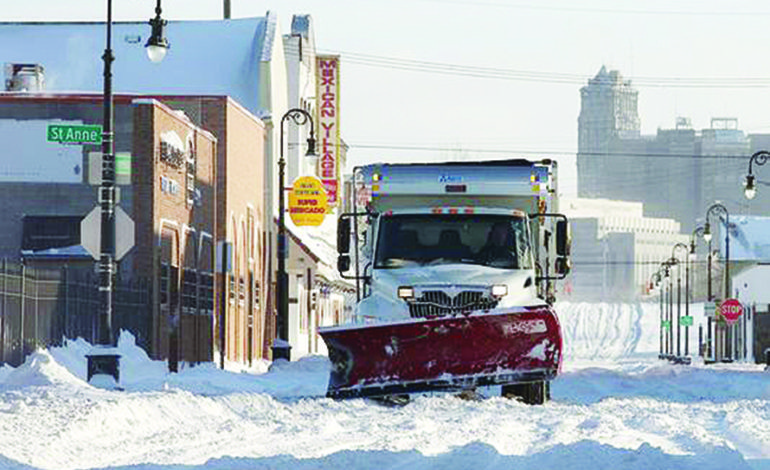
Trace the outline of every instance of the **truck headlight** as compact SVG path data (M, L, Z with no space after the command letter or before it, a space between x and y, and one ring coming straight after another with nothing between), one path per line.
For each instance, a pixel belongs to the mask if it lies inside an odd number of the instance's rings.
M502 284L498 285L493 285L491 291L491 295L494 297L502 297L507 295L508 293L508 289L506 285Z
M411 287L405 286L402 286L398 287L397 292L398 297L405 300L409 299L414 298L414 289Z

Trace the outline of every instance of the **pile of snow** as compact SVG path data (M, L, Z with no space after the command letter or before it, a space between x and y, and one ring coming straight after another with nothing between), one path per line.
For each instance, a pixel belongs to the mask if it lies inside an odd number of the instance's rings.
M237 363L227 362L224 371L213 362L196 365L183 365L181 372L171 374L165 361L152 361L144 350L136 345L135 338L130 332L122 331L116 348L120 356L120 386L126 391L142 391L183 390L208 396L239 392L264 393L277 398L291 398L321 396L325 395L329 371L328 358L317 356L306 357L294 362L277 363L269 369L266 361L260 362L249 368ZM63 346L35 352L28 357L23 365L16 369L6 366L0 369L0 390L9 390L35 386L65 384L87 386L87 355L92 351L92 345L80 338L76 340L66 340Z
M117 349L121 356L121 385L125 391L100 390L86 383L86 357L92 346L81 339L66 341L63 346L35 352L19 368L0 367L0 468L29 469L109 468L114 469L377 469L554 468L595 469L770 469L770 375L754 364L672 365L657 359L658 322L656 305L557 304L565 335L565 368L552 386L553 401L537 408L497 397L474 402L448 395L423 396L400 408L385 407L366 400L335 401L324 397L329 370L328 358L317 356L273 364L259 362L251 367L228 363L223 371L213 363L183 367L179 373L169 373L165 362L151 360L128 333L121 334Z

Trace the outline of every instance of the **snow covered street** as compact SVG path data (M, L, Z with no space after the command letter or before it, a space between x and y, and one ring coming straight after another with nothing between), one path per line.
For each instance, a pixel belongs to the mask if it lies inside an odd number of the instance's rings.
M323 397L329 368L325 357L310 357L267 371L267 363L248 371L220 371L213 364L184 369L180 374L167 375L164 363L151 362L126 334L120 340L123 393L98 390L85 383L85 341L70 341L66 347L37 352L20 368L0 367L0 468L31 469L129 468L134 469L412 468L459 469L471 468L678 469L770 469L770 375L761 365L739 364L676 366L657 360L659 319L657 304L557 304L565 336L565 367L552 387L553 401L539 408L496 397L473 402L446 395L418 397L406 406L390 408L365 400L334 401ZM694 352L698 335L689 344Z

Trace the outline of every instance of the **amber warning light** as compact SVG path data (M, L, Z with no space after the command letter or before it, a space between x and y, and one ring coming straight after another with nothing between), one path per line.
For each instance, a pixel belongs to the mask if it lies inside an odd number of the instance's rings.
M467 192L467 188L465 184L449 184L445 186L445 192L448 193L463 193Z

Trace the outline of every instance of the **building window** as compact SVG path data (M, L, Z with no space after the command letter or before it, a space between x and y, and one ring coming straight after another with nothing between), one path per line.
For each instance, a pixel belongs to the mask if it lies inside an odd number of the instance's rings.
M193 207L196 201L196 190L195 181L197 170L197 158L194 143L191 139L188 143L189 150L186 161L186 200L188 208Z
M199 290L199 303L201 310L207 313L213 313L214 307L214 275L210 272L202 272L198 274L200 279Z
M198 305L197 298L197 287L198 277L197 273L194 269L186 268L183 270L182 291L182 310L191 313L195 313Z
M169 285L170 275L170 267L168 263L162 263L160 273L160 301L161 305L167 305L169 301L168 289Z
M80 244L80 224L83 217L79 216L25 216L23 219L22 250L44 250L52 248L59 248L78 245Z

